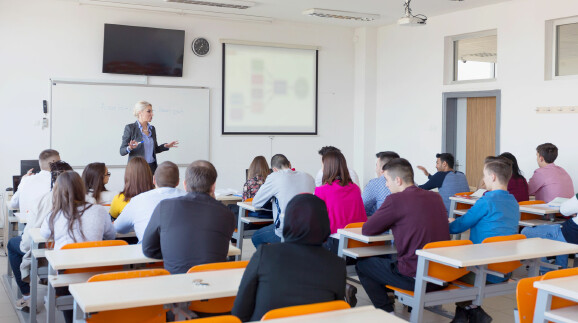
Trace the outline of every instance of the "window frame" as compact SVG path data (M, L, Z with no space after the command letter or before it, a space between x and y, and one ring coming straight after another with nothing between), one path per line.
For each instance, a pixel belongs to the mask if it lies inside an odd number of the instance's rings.
M557 75L558 54L557 49L558 35L557 30L559 25L578 24L578 16L564 18L554 19L546 21L545 34L545 80L565 80L578 79L578 74L566 75L561 76Z
M497 76L498 72L498 61L496 61L494 68L494 78L467 80L456 80L457 76L457 66L458 62L455 58L457 49L455 43L460 40L485 37L490 36L496 36L496 40L498 43L498 33L496 29L482 31L463 34L450 36L446 36L444 40L444 55L445 59L444 66L444 84L447 85L461 84L478 83L496 82L498 78Z

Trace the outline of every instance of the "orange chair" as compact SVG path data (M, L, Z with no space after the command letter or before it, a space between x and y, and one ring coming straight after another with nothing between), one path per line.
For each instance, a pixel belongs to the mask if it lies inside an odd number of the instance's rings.
M553 271L548 272L544 274L542 280L566 277L571 276L578 276L578 268L567 268L569 269L564 269ZM555 309L578 305L578 303L559 297L553 296L551 304L551 309Z
M191 302L189 309L194 312L215 314L222 313L230 313L234 305L235 297L233 296L231 297L225 297ZM191 273L209 271L232 269L244 268L248 265L249 261L237 261L233 262L225 262L205 264L196 266L189 269L187 273Z
M183 321L177 321L177 323L230 323L241 323L242 321L238 318L236 316L230 315L224 315L222 316L209 317L205 318L195 319Z
M489 270L499 272L503 274L507 274L512 272L521 266L523 262L517 261L510 261L508 262L496 263L487 265ZM489 243L505 241L519 240L526 239L526 236L522 234L513 234L515 235L503 236L499 236L487 238L482 241L482 243Z
M128 245L127 241L121 240L103 240L101 241L92 241L73 243L68 244L63 246L62 249L76 249L85 248L102 247L117 246ZM105 266L103 267L97 267L74 269L66 269L63 273L67 274L88 272L101 271L109 271L122 270L124 266Z
M523 220L537 219L541 219L542 216L540 215L522 212L521 211L521 215L520 219ZM526 205L530 205L545 204L545 202L541 200L535 200L533 201L522 201L518 203L521 206Z
M166 311L163 305L154 305L150 306L142 307L118 310L105 311L92 314L92 315L85 320L90 323L105 323L112 322L135 323L139 322L148 323L166 322ZM136 279L146 277L165 275L171 275L166 269L150 269L148 270L142 270L119 272L115 272L96 275L91 277L88 282L97 282L126 279Z
M385 245L385 241L374 242L366 243L352 239L348 239L348 243L346 247L344 248L352 248L363 247L379 245ZM358 222L354 223L351 223L345 226L346 230L348 228L361 228L364 224L366 222Z
M467 210L471 208L472 206L473 205L462 203L456 203L456 210ZM457 193L453 196L460 197L469 197L470 195L474 193L475 192L459 192L461 193ZM459 216L461 215L457 215L455 216Z
M304 315L338 310L349 309L350 305L342 300L333 301L318 303L286 307L277 309L271 310L264 314L261 320L262 321L270 320L274 319L287 317Z

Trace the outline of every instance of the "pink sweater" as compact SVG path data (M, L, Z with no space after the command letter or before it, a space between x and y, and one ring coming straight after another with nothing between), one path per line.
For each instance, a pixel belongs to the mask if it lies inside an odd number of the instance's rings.
M366 222L367 218L361 195L361 192L359 188L355 183L351 183L346 186L340 186L338 181L334 181L331 185L327 184L320 186L315 189L315 195L324 200L327 206L330 223L331 234L336 233L338 229L343 229L348 223L362 222Z

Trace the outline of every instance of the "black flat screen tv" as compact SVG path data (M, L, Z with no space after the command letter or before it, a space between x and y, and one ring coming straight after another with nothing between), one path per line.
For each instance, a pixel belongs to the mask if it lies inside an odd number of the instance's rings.
M105 24L104 29L103 73L126 74L137 75L182 77L184 49L184 30L176 30L109 24Z

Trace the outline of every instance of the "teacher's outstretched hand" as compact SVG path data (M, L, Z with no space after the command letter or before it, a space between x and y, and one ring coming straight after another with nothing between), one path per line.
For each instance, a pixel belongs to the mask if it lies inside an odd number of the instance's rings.
M177 147L179 141L175 141L159 145L157 142L156 132L155 127L150 124L153 117L153 111L152 104L145 101L140 101L135 104L133 113L137 120L136 122L129 124L125 126L120 149L121 156L129 154L129 160L137 156L144 157L150 167L153 175L157 167L156 154Z

